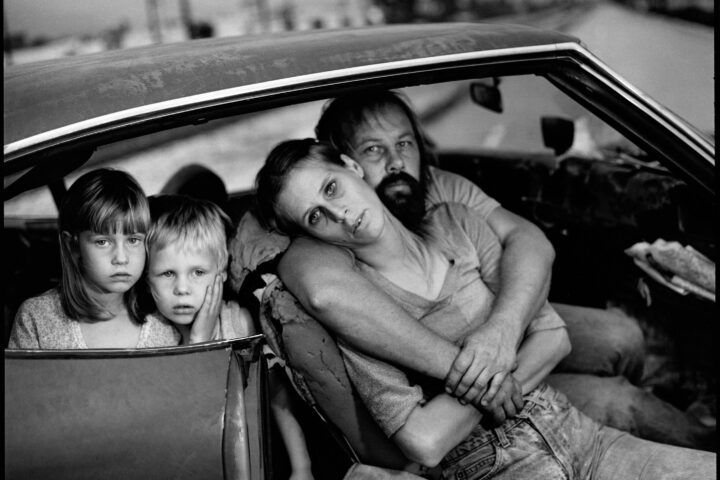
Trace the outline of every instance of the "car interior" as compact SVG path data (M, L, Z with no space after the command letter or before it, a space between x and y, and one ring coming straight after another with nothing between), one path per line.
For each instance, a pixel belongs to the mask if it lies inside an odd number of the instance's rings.
M466 177L509 210L539 225L556 250L549 300L599 308L618 307L637 318L646 336L648 357L645 387L682 409L701 408L708 422L715 419L716 371L712 353L717 324L713 319L715 302L691 292L668 288L641 270L626 251L637 243L663 240L688 245L714 262L714 198L685 182L677 172L662 165L650 145L629 138L581 104L561 92L547 77L532 75L512 75L415 86L401 89L416 109L435 153L435 165ZM4 301L4 339L6 347L14 316L21 302L56 285L60 278L56 205L71 182L87 170L104 165L126 170L136 177L148 194L181 193L210 199L223 207L237 226L252 208L254 175L270 148L285 138L310 136L325 99L320 98L304 103L278 107L109 143L96 149L65 152L62 157L5 178L4 255L6 282ZM304 405L304 419L312 455L324 460L320 478L335 478L352 460L373 461L382 466L397 467L401 461L387 438L379 438L347 378L337 380L344 369L331 335L312 319L284 318L277 302L297 302L281 283L267 285L262 304L251 294L260 274L273 269L272 262L258 267L243 288L227 293L249 304L269 342L291 366L289 373ZM323 366L304 363L301 352L317 348L329 353ZM277 459L284 455L281 443L276 440ZM206 142L215 146L190 146L190 142ZM328 369L325 374L313 374L315 367ZM274 468L288 469L286 458Z

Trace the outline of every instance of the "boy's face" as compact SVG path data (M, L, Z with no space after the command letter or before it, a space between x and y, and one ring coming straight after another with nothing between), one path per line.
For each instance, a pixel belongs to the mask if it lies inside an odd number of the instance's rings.
M178 324L187 325L193 322L203 303L207 289L212 283L216 275L220 272L214 255L207 249L186 248L178 241L170 243L161 249L151 248L148 260L148 280L153 298L160 313L171 321Z

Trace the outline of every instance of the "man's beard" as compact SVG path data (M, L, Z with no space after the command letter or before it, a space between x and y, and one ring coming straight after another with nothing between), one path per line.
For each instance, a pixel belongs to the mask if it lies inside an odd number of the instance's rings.
M425 207L425 201L426 191L425 182L417 180L410 175L404 172L399 172L391 174L384 178L376 188L376 192L383 203L397 219L401 221L405 227L413 231L417 232L423 221L426 212ZM387 190L397 182L408 187L410 191L395 191L391 193Z

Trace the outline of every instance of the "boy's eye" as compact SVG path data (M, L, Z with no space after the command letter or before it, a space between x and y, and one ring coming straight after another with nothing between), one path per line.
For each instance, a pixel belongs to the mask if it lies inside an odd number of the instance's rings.
M335 181L332 181L328 183L328 184L325 188L325 194L328 196L332 196L336 193L337 185Z
M203 270L198 269L194 271L194 274L197 276L203 276L206 272Z

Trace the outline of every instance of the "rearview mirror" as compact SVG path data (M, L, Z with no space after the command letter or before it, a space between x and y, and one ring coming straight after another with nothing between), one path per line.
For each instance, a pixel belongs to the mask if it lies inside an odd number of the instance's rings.
M573 120L560 117L541 117L541 125L543 142L546 147L553 149L556 155L560 155L566 152L572 146L575 134L574 129L574 124Z
M501 93L498 87L500 83L500 78L494 77L491 79L485 79L473 81L470 86L470 91L471 97L474 103L495 112L499 113L503 113L503 106Z

